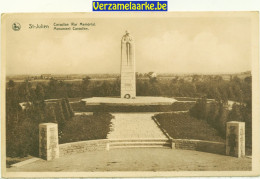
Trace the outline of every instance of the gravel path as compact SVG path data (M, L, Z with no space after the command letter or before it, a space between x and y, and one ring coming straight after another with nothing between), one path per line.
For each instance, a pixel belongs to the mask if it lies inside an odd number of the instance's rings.
M141 148L136 148L134 149L116 149L108 151L96 151L77 154L64 157L51 161L39 160L33 163L25 165L20 167L7 169L8 172L41 172L46 171L65 172L103 171L226 171L251 170L251 159L247 158L239 158L196 151L164 149L154 148L145 149Z

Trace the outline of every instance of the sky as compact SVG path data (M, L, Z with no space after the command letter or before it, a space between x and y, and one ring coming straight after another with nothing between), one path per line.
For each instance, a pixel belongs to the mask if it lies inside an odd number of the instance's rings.
M25 74L78 74L101 73L120 73L121 39L127 29L135 42L136 71L140 73L146 73L152 71L159 73L235 73L251 70L252 50L251 40L252 36L252 20L246 16L235 15L229 16L222 13L220 16L207 15L199 16L191 14L183 16L173 15L175 16L141 17L112 17L102 18L89 16L82 18L76 18L67 16L56 18L56 15L44 17L31 16L13 17L7 18L7 27L11 27L13 22L19 22L22 27L20 31L14 31L10 28L7 28L6 43L6 75ZM73 22L78 23L95 23L96 25L92 27L87 31L57 31L53 30L53 22L58 23L69 23ZM48 29L29 29L29 24L45 24L51 27Z

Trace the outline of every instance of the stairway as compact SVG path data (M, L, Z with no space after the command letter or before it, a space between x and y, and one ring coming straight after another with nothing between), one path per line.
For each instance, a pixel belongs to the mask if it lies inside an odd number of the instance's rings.
M161 138L155 139L157 138L147 139L149 138L145 138L143 139L110 139L109 145L109 149L122 148L171 148L171 142L169 139Z

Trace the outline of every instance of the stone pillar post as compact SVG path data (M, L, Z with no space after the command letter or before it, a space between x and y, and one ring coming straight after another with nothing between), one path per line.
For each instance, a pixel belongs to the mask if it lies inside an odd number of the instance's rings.
M54 123L43 123L39 125L39 154L40 158L47 160L52 160L56 158L59 158L59 153L58 134L58 125Z
M245 123L243 122L233 121L229 121L231 122L227 122L226 131L226 155L234 156L237 157L241 157L245 156Z

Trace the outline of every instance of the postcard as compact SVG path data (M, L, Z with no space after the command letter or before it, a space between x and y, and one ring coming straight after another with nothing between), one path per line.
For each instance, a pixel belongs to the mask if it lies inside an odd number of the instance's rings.
M98 12L96 13L18 13L2 14L2 44L1 99L2 169L3 177L163 177L186 176L259 176L260 158L259 138L260 134L259 109L259 12L145 12L136 13L130 12L118 13Z

